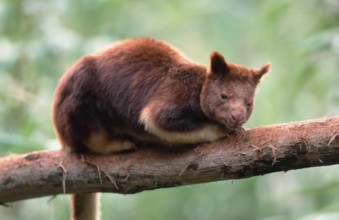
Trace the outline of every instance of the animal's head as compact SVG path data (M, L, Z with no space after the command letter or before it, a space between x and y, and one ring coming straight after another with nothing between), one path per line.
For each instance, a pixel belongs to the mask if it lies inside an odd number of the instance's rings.
M213 52L211 55L211 62L200 96L200 104L203 111L206 116L222 124L230 130L234 130L243 125L249 118L253 110L254 98L256 88L259 83L262 76L269 72L270 64L266 64L258 69L252 69L230 63L226 63L223 56L217 52Z

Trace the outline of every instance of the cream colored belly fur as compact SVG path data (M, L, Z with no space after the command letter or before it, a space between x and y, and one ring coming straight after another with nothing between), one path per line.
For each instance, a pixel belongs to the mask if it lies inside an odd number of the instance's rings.
M225 136L225 132L223 132L221 128L216 124L207 124L200 128L193 131L181 132L177 132L167 131L163 129L159 126L157 124L152 116L151 107L147 107L142 110L138 121L144 125L146 131L156 136L172 145L179 144L190 144L208 142L214 141L221 138Z

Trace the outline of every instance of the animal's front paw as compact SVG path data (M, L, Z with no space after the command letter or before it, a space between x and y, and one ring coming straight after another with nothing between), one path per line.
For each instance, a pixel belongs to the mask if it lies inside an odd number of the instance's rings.
M228 135L233 135L238 136L243 134L246 130L246 129L241 126L239 127L238 127L235 129L228 132L230 134Z
M242 133L246 131L246 129L245 128L241 126L242 127L238 127L235 131L235 133Z

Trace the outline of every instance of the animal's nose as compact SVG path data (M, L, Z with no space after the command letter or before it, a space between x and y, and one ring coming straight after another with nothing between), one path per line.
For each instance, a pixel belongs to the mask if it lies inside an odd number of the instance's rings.
M241 124L244 120L245 118L245 114L241 111L232 111L231 114L231 119L234 123L239 124Z

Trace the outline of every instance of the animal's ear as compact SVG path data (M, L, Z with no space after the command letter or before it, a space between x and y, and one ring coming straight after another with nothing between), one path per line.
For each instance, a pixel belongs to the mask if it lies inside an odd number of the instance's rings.
M262 78L262 76L269 72L271 64L269 63L267 63L257 70L255 70L254 75L254 79L256 83L259 83L261 78Z
M220 74L224 74L228 70L228 66L224 59L224 58L221 54L216 51L215 51L211 53L210 58L211 62L210 67L212 73Z

